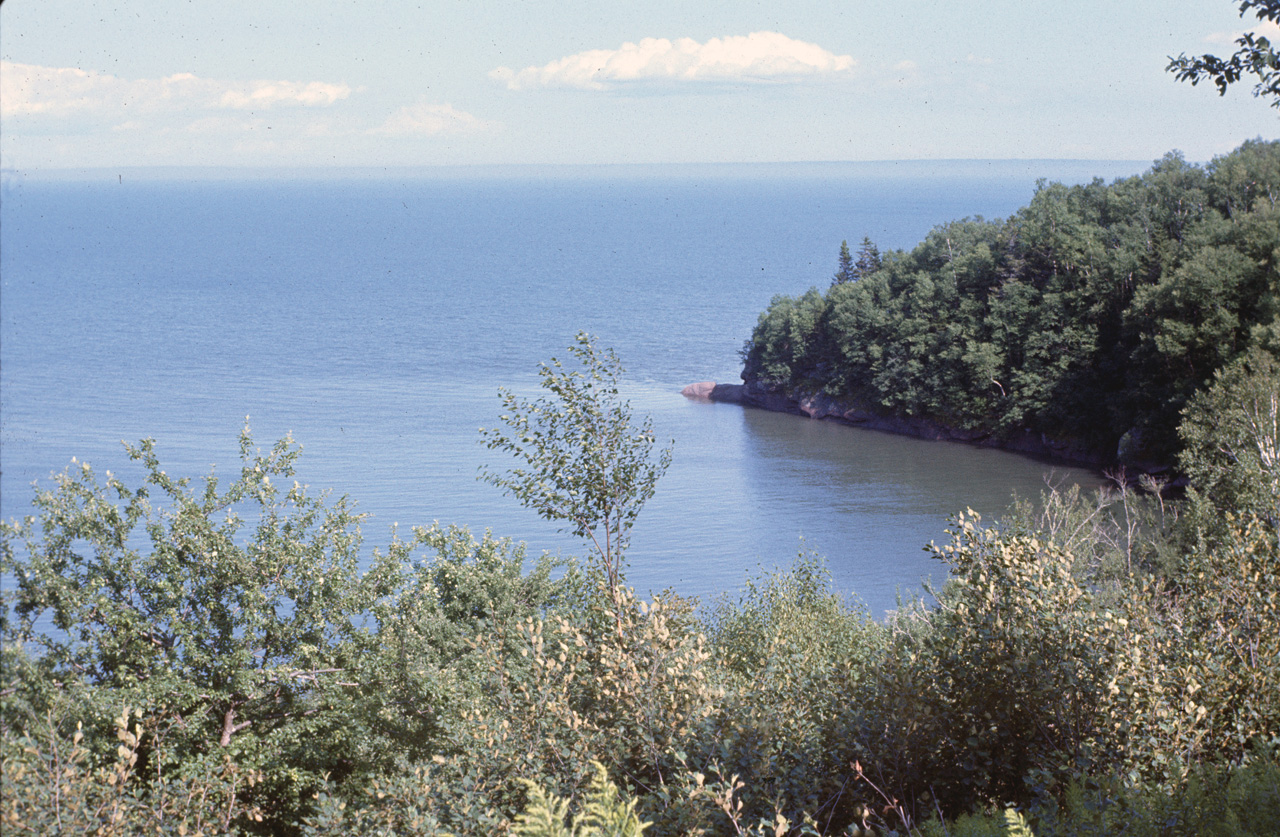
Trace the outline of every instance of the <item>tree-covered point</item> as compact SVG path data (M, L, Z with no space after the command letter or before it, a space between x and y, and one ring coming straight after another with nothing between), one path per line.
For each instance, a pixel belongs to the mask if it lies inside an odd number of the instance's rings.
M1280 352L1280 142L1254 140L1204 166L1189 164L1177 153L1167 155L1141 176L1069 187L1041 182L1031 203L1003 222L972 218L937 226L914 250L878 253L878 268L819 292L775 297L744 347L744 381L769 390L797 394L822 393L886 416L917 417L1000 440L1028 430L1077 445L1105 460L1172 463L1179 448L1176 430L1182 410L1222 367L1253 349Z

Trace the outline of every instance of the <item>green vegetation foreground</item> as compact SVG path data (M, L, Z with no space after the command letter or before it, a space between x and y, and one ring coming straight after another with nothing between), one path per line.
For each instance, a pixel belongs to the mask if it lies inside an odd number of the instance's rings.
M314 498L293 477L298 448L289 440L256 452L246 427L236 478L195 483L166 474L150 441L129 450L145 476L137 487L77 464L36 496L36 517L3 525L3 570L17 585L5 591L2 700L3 763L0 814L5 834L476 834L1027 834L1273 834L1280 819L1280 462L1280 378L1273 358L1259 350L1227 368L1184 412L1182 465L1199 486L1178 509L1126 491L1100 498L1051 493L1041 514L1016 507L999 530L963 514L935 554L952 572L932 607L908 606L882 624L833 591L820 563L808 557L701 612L673 593L642 602L623 582L625 536L668 459L618 396L618 360L582 335L567 361L543 366L544 399L506 399L505 431L486 431L489 447L516 453L519 467L488 478L597 547L586 563L544 556L527 566L521 546L454 528L418 528L361 561L360 519L345 499Z

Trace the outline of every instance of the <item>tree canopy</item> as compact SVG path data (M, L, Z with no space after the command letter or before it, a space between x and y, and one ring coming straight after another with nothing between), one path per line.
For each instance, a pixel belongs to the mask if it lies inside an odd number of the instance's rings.
M1103 460L1171 465L1181 446L1177 431L1183 409L1219 370L1255 346L1276 353L1280 294L1280 143L1255 140L1203 167L1189 164L1177 153L1167 155L1141 176L1075 186L1041 183L1031 203L1003 222L972 218L937 226L914 250L883 253L875 270L855 281L771 301L744 348L743 379L754 386L795 395L822 393L880 415L927 419L977 437L1008 439L1021 434L1043 435Z

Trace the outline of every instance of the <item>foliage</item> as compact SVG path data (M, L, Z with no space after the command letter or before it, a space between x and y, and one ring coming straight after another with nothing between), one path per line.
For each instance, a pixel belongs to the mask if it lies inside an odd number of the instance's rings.
M1044 438L1080 454L1137 468L1173 465L1182 443L1177 431L1183 409L1218 370L1276 339L1280 308L1280 209L1280 143L1256 140L1202 167L1189 165L1177 154L1167 155L1142 176L1070 187L1042 183L1029 205L1004 222L969 218L937 227L912 251L876 255L874 270L820 292L774 297L743 349L743 379L751 386L796 397L821 392L871 414L925 419L982 439L1015 440Z
M174 762L165 751L163 738L143 720L143 713L125 706L114 721L118 750L107 759L97 759L85 745L81 722L69 737L51 715L20 730L7 729L0 746L4 761L0 770L0 821L6 834L36 834L157 835L238 834L242 825L263 819L261 812L244 801L244 793L262 779L258 771L241 769L228 757L213 757ZM155 776L148 782L138 774L144 769Z
M543 790L534 783L530 783L530 802L525 811L518 816L515 834L519 837L640 837L651 824L641 822L635 811L636 801L623 799L616 785L611 782L604 767L597 763L593 777L580 811L573 816L571 826L565 827L570 806L569 802Z
M1190 81L1194 86L1202 80L1211 80L1217 87L1220 95L1225 95L1227 88L1249 74L1258 78L1253 92L1255 96L1272 99L1271 107L1280 107L1280 55L1266 37L1250 32L1236 39L1237 51L1226 60L1207 54L1191 58L1184 53L1177 58L1171 58L1166 71L1175 73L1178 81ZM1258 21L1280 23L1280 0L1239 0L1240 17L1253 10Z
M712 750L699 758L716 765L719 774L733 773L749 791L737 800L746 819L772 821L778 814L800 822L806 813L828 824L849 821L856 799L847 792L849 761L856 755L847 732L858 707L854 696L864 694L873 678L871 668L882 653L880 633L865 610L833 593L827 569L814 557L802 554L788 570L750 580L738 600L724 600L708 615L711 643L726 689Z
M1050 481L1036 502L1017 497L1001 520L1001 527L1004 532L1027 534L1053 542L1074 557L1077 576L1090 587L1096 599L1105 605L1112 599L1126 595L1124 591L1135 576L1171 574L1180 560L1175 540L1178 535L1183 505L1166 498L1169 488L1165 480L1145 473L1134 486L1123 469L1107 474L1113 483L1089 494L1076 485L1062 486Z
M1276 378L1266 323L1250 354L1231 360L1183 414L1184 466L1198 484L1177 508L1149 478L1141 496L1117 473L1114 489L1095 497L1050 488L1038 506L1016 505L999 529L962 514L934 553L951 575L930 603L907 603L882 624L835 590L819 559L802 554L789 569L748 581L742 593L703 610L669 592L644 601L622 582L608 588L570 559L526 561L523 546L456 527L421 527L366 556L352 505L275 487L292 476L297 449L286 439L263 455L243 433L241 475L224 488L212 474L198 487L165 474L149 441L130 449L145 473L141 489L78 465L36 496L38 516L2 528L3 571L9 574L0 675L1 816L6 832L501 835L545 833L828 835L836 834L1266 834L1280 807L1280 565L1268 430ZM984 227L966 222L926 241L935 259L970 288L982 287L989 261L948 259L960 240L981 256ZM848 291L867 293L898 275L898 255ZM653 435L646 427L629 438L648 456ZM915 273L912 291L925 295L934 279ZM579 389L599 379L560 370Z
M543 612L551 603L583 597L582 575L571 567L555 582L550 577L560 562L544 557L526 574L522 549L488 536L477 542L464 529L429 527L368 556L368 572L360 574L358 517L344 498L330 507L298 485L278 487L292 476L298 449L286 438L266 454L254 453L248 428L241 434L241 475L224 489L213 474L195 491L189 481L167 475L150 440L127 450L144 467L144 486L134 489L110 473L103 485L86 463L58 476L55 489L36 492L38 518L3 526L4 572L17 580L5 594L3 724L6 731L25 728L51 711L97 721L86 727L84 745L100 756L114 746L96 727L123 703L145 708L155 736L176 764L226 758L265 775L249 795L269 823L294 822L326 775L336 778L393 769L400 759L426 758L437 750L447 725L477 690L467 679L474 635ZM423 547L434 550L434 558L419 563L415 554Z
M840 251L838 262L838 269L832 280L832 285L853 281L857 278L855 274L854 261L852 256L849 250L847 241L842 241Z
M869 237L864 237L859 247L856 262L850 251L847 241L842 241L838 261L838 269L832 280L832 286L857 281L866 277L880 269L882 265L882 260L879 250Z
M931 820L920 831L921 837L1036 837L1036 833L1031 827L1023 813L1011 808L1007 808L997 813L979 813L965 814L959 817L949 826L937 820Z
M597 601L585 610L564 610L547 619L530 619L514 626L511 637L478 637L484 667L479 674L483 695L463 713L450 735L447 759L436 773L468 788L470 800L463 807L477 810L468 819L509 817L519 810L529 779L551 793L573 798L589 785L596 760L646 795L656 793L680 768L676 753L688 750L721 697L710 679L705 640L680 601L638 602L625 587L614 602ZM450 826L462 828L464 823L451 821Z
M919 616L905 613L893 627L895 638L882 692L893 701L884 707L891 712L910 712L913 724L869 741L871 754L892 750L902 754L895 782L926 786L945 811L963 811L977 803L1014 801L1023 797L1027 776L1063 776L1089 761L1111 648L1104 614L1097 612L1090 589L1079 577L1074 555L1051 541L981 527L979 518L971 513L957 518L950 544L935 549L935 555L950 564L953 574L923 626L909 624Z
M1198 491L1216 508L1257 515L1274 528L1280 528L1280 363L1270 353L1259 348L1217 372L1212 384L1190 401L1179 429L1184 443L1181 464Z
M1280 821L1280 767L1272 751L1264 749L1254 754L1241 766L1211 766L1198 768L1174 789L1132 784L1116 776L1082 778L1071 783L1060 800L1050 800L1036 809L1036 834L1040 837L1106 837L1120 833L1143 837L1172 834L1199 834L1226 837L1259 837L1275 833L1275 824Z
M443 830L430 807L431 801L426 770L421 765L372 778L363 794L356 794L329 781L313 795L313 804L302 820L300 834L304 837L344 837L351 834L404 837L451 837L450 832Z
M477 697L476 673L481 665L476 638L482 636L508 640L507 651L517 653L511 637L514 626L528 619L543 616L552 608L573 608L585 594L583 577L576 567L544 554L531 568L526 565L523 547L487 534L478 540L462 527L416 529L413 543L433 550L430 559L417 561L393 549L382 563L377 601L372 606L375 653L365 655L361 668L362 696L351 708L366 723L370 749L382 751L381 767L394 768L389 758L426 759L438 751L454 718Z
M196 489L187 478L173 478L163 469L150 439L127 451L145 470L143 485L133 490L110 472L102 483L86 462L58 475L55 489L36 492L39 528L32 519L3 525L5 570L18 581L11 594L16 618L8 628L7 642L19 641L35 652L36 666L55 681L76 681L97 688L99 703L140 705L156 715L174 755L185 759L221 752L252 770L284 758L294 769L272 775L272 793L283 804L335 764L313 738L345 751L343 736L351 730L324 709L345 703L357 685L351 678L360 642L358 618L373 603L358 580L359 518L344 498L329 506L291 479L298 448L285 438L266 453L255 452L247 427L240 436L241 473L224 488L213 473ZM13 543L24 542L22 558L14 556ZM35 629L46 618L54 630Z
M1119 645L1101 711L1119 740L1120 765L1127 774L1169 788L1184 780L1195 766L1219 759L1239 764L1254 741L1280 738L1280 637L1274 629L1280 622L1280 602L1275 591L1280 580L1280 551L1275 542L1275 530L1256 520L1232 521L1222 543L1192 551L1170 585L1147 583L1135 585L1123 609L1109 618Z
M879 250L869 237L864 237L859 247L858 257L853 270L854 276L858 279L864 278L879 270L883 263Z
M270 701L292 689L298 671L323 669L334 661L323 653L347 629L342 620L360 608L347 584L359 542L356 521L345 500L328 510L296 483L283 491L272 479L292 476L297 449L286 439L266 455L254 454L248 428L241 435L242 474L223 492L213 474L196 493L186 479L173 479L162 470L150 439L127 451L146 468L145 486L134 491L109 473L101 486L87 462L58 476L56 490L38 492L34 505L42 514L40 534L33 531L31 518L19 525L5 524L5 540L25 539L28 560L17 568L16 610L20 636L41 646L50 665L75 669L94 683L129 687L173 672L179 681L240 694L221 698L214 710L220 722L227 711L231 720L217 728L225 747L236 730L236 711L256 700ZM257 521L248 547L235 543L247 515ZM33 623L47 614L59 634L33 633ZM151 501L151 486L169 506L157 508ZM142 551L141 528L150 551ZM282 662L299 663L281 671Z
M781 386L795 379L800 370L815 369L817 365L816 357L820 352L820 331L825 305L822 297L814 288L798 299L782 296L775 296L768 310L761 314L752 338L745 344L741 352L745 365L744 380L759 380L769 386Z
M500 418L511 430L482 430L485 446L514 455L525 464L502 474L485 469L483 477L547 519L564 521L576 537L589 539L595 550L609 589L616 590L621 583L624 557L630 531L640 511L671 461L670 447L652 455L655 439L650 419L633 425L629 403L621 399L618 388L623 369L613 350L601 349L593 337L579 332L575 346L570 346L570 368L556 358L539 366L540 386L550 394L533 400L521 399L508 390L501 390L504 412Z

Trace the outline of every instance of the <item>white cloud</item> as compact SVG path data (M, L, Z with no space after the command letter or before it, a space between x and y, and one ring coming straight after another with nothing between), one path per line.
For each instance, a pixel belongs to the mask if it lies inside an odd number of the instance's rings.
M1274 45L1280 42L1280 24L1273 21L1260 21L1258 25L1249 29L1232 32L1217 32L1206 36L1205 42L1218 45L1233 45L1245 32L1250 32L1257 36L1265 37Z
M415 104L399 108L379 127L369 133L385 136L434 136L442 134L454 134L473 133L490 128L493 124L466 112L458 110L450 104L431 104L422 99Z
M537 87L563 87L603 91L618 84L652 81L681 82L793 82L808 78L845 74L852 71L856 63L850 55L838 56L815 44L796 40L775 32L757 32L749 35L714 38L702 43L689 39L644 38L638 44L629 42L614 50L592 50L568 56L539 67L530 67L517 71L502 66L488 75L513 91Z
M892 88L917 87L929 80L924 78L917 62L908 59L899 61L880 75L886 85Z
M86 113L116 114L195 110L263 110L277 106L321 107L330 105L351 95L351 88L344 84L271 80L236 81L205 79L190 73L180 73L162 78L129 80L101 72L6 62L0 62L0 114L59 116Z
M285 81L258 81L226 90L219 99L219 105L226 108L245 109L262 109L278 103L311 107L327 106L347 97L351 91L347 85L318 82L300 83Z

